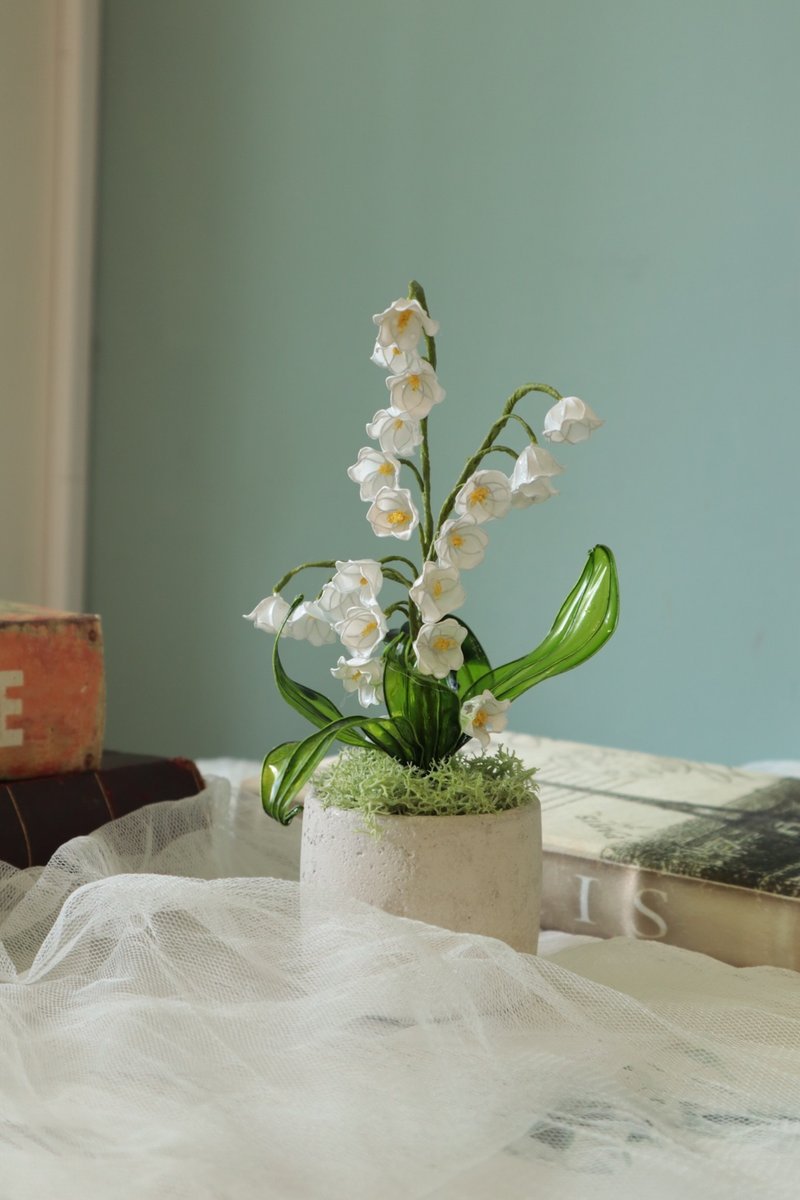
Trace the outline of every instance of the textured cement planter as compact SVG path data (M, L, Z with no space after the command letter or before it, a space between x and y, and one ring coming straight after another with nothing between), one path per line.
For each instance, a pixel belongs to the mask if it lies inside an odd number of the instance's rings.
M438 816L386 816L377 818L379 837L364 832L364 816L357 811L323 807L311 793L305 801L301 856L301 882L324 885L335 893L359 899L392 913L462 932L472 932L499 938L518 950L534 954L537 948L541 890L541 829L539 804L489 815Z

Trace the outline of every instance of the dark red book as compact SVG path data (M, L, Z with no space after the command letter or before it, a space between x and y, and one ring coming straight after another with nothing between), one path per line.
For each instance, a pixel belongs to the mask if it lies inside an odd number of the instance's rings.
M196 765L189 759L146 756L106 751L97 770L0 782L0 860L22 867L45 864L61 844L75 837L88 834L107 822L154 802L180 799L199 793L205 785Z

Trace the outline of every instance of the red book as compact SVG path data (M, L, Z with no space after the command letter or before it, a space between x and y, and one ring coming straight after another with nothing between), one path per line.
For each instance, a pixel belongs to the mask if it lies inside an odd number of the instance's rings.
M72 838L90 833L107 822L152 802L178 799L197 794L205 785L196 765L188 759L144 756L108 751L103 754L99 770L0 782L0 860L22 867L45 864L60 845Z
M104 657L100 617L86 614L74 614L0 601L0 779L15 779L94 769L99 764L102 751L105 715Z

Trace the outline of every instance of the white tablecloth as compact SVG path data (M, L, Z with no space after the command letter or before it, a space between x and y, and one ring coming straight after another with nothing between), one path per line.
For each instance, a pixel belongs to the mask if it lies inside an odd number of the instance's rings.
M559 1197L795 1200L800 1176L800 992L795 974L766 968L741 970L655 943L620 940L547 945L547 956L521 956L500 943L400 920L358 904L337 904L296 884L296 834L264 819L256 796L233 796L223 780L197 798L149 807L63 848L45 870L0 869L0 1192L1 1200L265 1199L375 1200ZM253 767L216 763L235 778Z

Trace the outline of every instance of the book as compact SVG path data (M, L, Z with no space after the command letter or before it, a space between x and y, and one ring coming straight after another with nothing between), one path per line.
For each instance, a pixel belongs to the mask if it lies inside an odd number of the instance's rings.
M181 799L199 793L206 785L196 765L189 759L147 756L105 751L97 770L44 776L38 778L0 782L0 860L21 867L44 865L61 844L75 837L88 834L108 822L153 802Z
M102 752L105 717L105 695L103 641L100 618L94 615L66 613L0 600L0 779L14 779L88 770L98 766Z
M622 935L660 941L703 953L737 966L770 965L800 970L800 780L721 766L518 734L503 735L502 741L537 771L542 809L544 867L542 928L603 937Z

